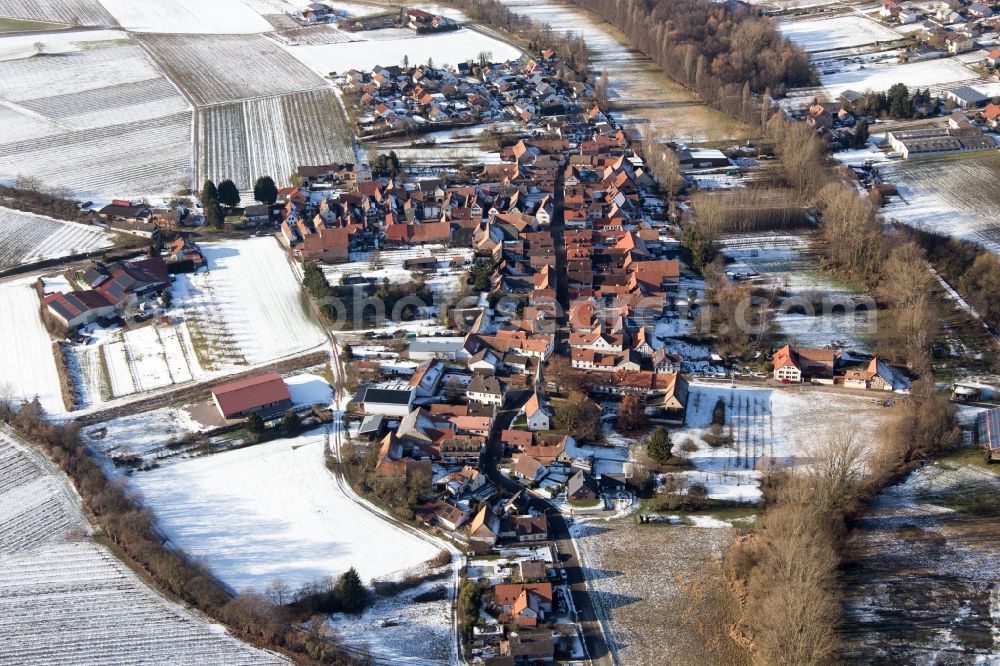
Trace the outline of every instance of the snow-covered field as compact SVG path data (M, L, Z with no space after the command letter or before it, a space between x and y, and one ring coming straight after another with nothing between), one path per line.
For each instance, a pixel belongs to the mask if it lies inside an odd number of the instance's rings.
M317 89L326 87L324 80L293 58L273 40L261 35L218 35L144 34L137 38L154 52L178 85L185 89L197 105L208 105Z
M854 395L819 391L814 389L729 388L695 383L691 384L684 430L672 433L675 454L689 458L696 470L681 473L688 482L704 484L710 497L752 503L760 499L759 481L761 464L791 466L807 463L816 447L842 436L853 435L863 447L873 445L876 428L889 416L889 410L873 404L885 396L861 391ZM720 398L727 408L723 435L731 432L734 442L731 446L711 447L702 439L711 425L713 409ZM696 451L684 452L681 446L689 438L697 447Z
M862 351L870 351L873 345L877 323L875 305L860 294L815 268L815 259L808 247L809 239L804 236L775 233L771 234L749 234L725 238L720 241L722 253L733 262L725 267L730 274L742 275L757 274L753 281L787 293L787 298L779 302L772 319L786 341L802 346L823 347L834 344ZM811 314L799 313L799 308L815 312Z
M4 352L0 357L0 390L9 394L15 400L30 400L37 396L43 408L50 414L61 414L65 412L52 344L40 316L40 301L29 280L6 283L0 287L0 345Z
M151 461L172 455L171 447L187 436L200 431L205 427L195 421L187 411L172 406L143 413L121 417L101 423L99 427L84 428L82 432L88 445L99 451L109 459L120 459L141 458Z
M113 26L113 20L103 9L97 0L0 0L0 16L13 18L87 26Z
M226 634L223 628L205 621L147 588L130 569L89 539L90 529L80 511L75 493L39 454L5 434L0 434L0 547L0 663L44 666L123 663L244 664L285 664L280 657L251 647Z
M920 62L901 64L866 64L862 70L858 65L844 66L834 73L821 75L821 83L833 100L847 89L863 92L867 90L880 91L886 90L896 83L902 83L911 88L926 88L976 79L980 76L953 57Z
M35 35L0 39L0 121L0 179L11 180L21 175L35 177L48 187L66 187L80 196L100 198L170 195L192 178L191 111L185 99L148 59L145 52L117 30Z
M472 251L466 248L452 248L433 244L402 250L386 250L373 253L356 253L349 263L324 266L324 272L331 284L339 284L342 278L361 276L375 278L379 281L386 279L395 284L407 283L418 277L423 277L429 288L436 294L449 294L457 289L460 277L468 273L464 265L471 261ZM404 268L404 260L434 256L439 262L433 273L426 274ZM451 268L450 264L454 258L460 258L465 264L459 268Z
M853 14L831 18L782 21L779 25L780 32L791 41L801 46L808 52L812 52L852 47L881 42L898 40L902 37L890 28L868 18Z
M281 184L301 164L354 163L353 132L332 90L313 90L211 106L200 111L201 180L231 178L242 191L252 190L253 182L261 175L271 175Z
M946 235L981 242L995 252L1000 252L1000 226L993 212L1000 203L1000 197L993 186L995 173L1000 166L1000 152L986 152L942 159L927 159L898 161L880 165L884 181L895 184L902 196L890 198L883 212L888 216L908 225Z
M438 580L427 582L397 595L377 598L374 603L359 616L336 614L328 622L340 638L353 648L364 649L381 663L405 666L437 666L448 663L451 636L450 605L448 598L433 601L415 602L413 597L438 591L439 587L448 588L450 580Z
M238 0L214 0L207 2L196 0L143 0L139 2L132 0L99 0L105 9L115 18L124 29L133 32L227 34L258 33L272 31L272 26L248 6Z
M324 435L320 430L295 439L286 439L219 454L182 461L130 477L130 483L141 492L173 543L192 555L203 558L212 570L234 589L262 588L278 577L293 587L328 576L337 576L353 565L365 581L386 577L431 559L438 549L374 516L345 496L324 464Z
M571 527L592 600L618 663L642 665L653 664L695 664L707 662L689 622L690 601L682 584L715 556L723 555L734 534L733 529L702 529L691 527L656 525L642 525L630 520L578 523Z
M1000 494L1000 477L989 467L982 465L979 452L968 452L965 460L947 459L911 472L904 482L890 488L877 497L871 510L859 520L844 551L849 565L844 580L844 653L847 660L889 663L1000 664L1000 591L995 572L1000 560L996 548L1000 535L996 518L996 499Z
M254 364L275 360L322 344L326 338L318 325L308 314L302 299L301 288L294 275L287 256L274 238L255 238L218 244L205 243L201 246L209 264L209 271L192 276L192 282L210 282L211 301L207 303L191 303L192 309L207 307L217 309L224 319L226 329L235 341L247 363Z
M520 57L520 52L507 44L467 28L455 31L416 37L411 33L404 37L394 36L390 39L376 39L378 31L371 33L358 33L370 41L317 45L305 45L288 47L288 51L320 75L325 76L332 71L342 73L352 68L367 70L376 65L399 65L406 55L411 63L422 63L432 58L436 66L452 65L476 58L481 51L491 52L493 61L511 60Z
M112 239L107 233L99 228L62 221L47 217L0 207L0 269L7 268L44 259L56 258L89 251L112 245Z

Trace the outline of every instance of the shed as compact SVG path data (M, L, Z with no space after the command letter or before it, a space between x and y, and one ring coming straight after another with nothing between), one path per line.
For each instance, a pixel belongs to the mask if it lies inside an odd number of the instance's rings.
M265 417L273 416L289 409L292 405L290 392L282 377L276 373L265 374L214 387L211 391L212 399L225 419L244 418L253 412Z

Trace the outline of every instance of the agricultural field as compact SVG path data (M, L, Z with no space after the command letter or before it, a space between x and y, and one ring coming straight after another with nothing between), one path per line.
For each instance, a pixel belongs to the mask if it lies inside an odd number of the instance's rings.
M618 663L626 665L667 664L694 666L706 663L706 655L686 617L689 601L681 585L716 555L721 555L735 535L733 528L715 529L654 524L638 524L629 520L583 523L573 526L574 538L595 607Z
M426 562L438 552L434 546L373 515L353 501L341 489L324 462L325 438L322 431L313 431L295 439L285 439L218 454L184 460L130 476L129 483L144 496L146 505L154 512L172 543L195 557L203 558L211 570L234 589L252 588L261 590L278 577L294 588L327 576L337 576L353 565L366 583L374 578L383 579Z
M926 159L902 160L880 165L880 171L884 181L896 185L900 196L890 198L883 212L887 216L905 224L941 234L980 242L993 251L1000 253L1000 224L993 213L1000 205L1000 195L995 186L995 175L1000 165L1000 153L989 152Z
M476 58L481 51L491 52L493 61L502 61L519 57L521 52L505 43L469 29L465 28L452 32L419 36L411 32L402 37L394 33L387 39L377 39L379 31L358 34L368 40L344 43L290 46L287 51L322 77L332 72L342 73L352 68L367 70L377 65L399 65L406 55L412 63L422 63L431 58L437 66L450 65Z
M150 61L143 50L119 31L93 31L0 39L0 120L6 121L0 131L0 178L34 177L47 187L66 188L79 197L166 196L189 185L192 177L191 110L181 94Z
M675 444L690 439L696 448L690 452L675 450L675 454L688 458L695 469L679 473L688 484L699 483L707 489L709 497L754 504L760 499L759 481L761 464L795 466L808 462L816 446L848 434L864 447L874 444L877 428L891 416L892 410L878 404L892 394L858 391L853 394L829 392L806 387L774 389L756 388L737 388L691 383L685 428L672 434ZM733 445L712 447L704 439L712 422L713 410L720 399L725 407L725 431L733 436Z
M58 220L43 216L0 207L0 270L32 262L72 255L111 246L113 242L112 237L100 228Z
M224 630L174 604L145 586L130 569L114 558L108 550L90 540L91 531L80 510L77 497L65 479L36 451L0 432L0 591L0 664L53 665L88 663L118 663L136 661L155 663L214 664L225 663L258 664L287 663L276 655L253 648L226 634Z
M202 374L193 350L186 342L181 326L173 325L160 326L151 324L113 335L101 345L112 396L116 398L138 392L145 392L189 381ZM84 383L92 385L92 379ZM90 369L99 371L99 367Z
M0 17L62 23L71 25L90 26L114 26L114 19L105 12L98 0L0 0Z
M732 275L749 277L755 285L774 290L783 295L772 315L776 331L784 341L800 346L824 347L832 344L860 351L871 352L874 345L877 317L874 307L862 293L816 269L816 256L809 250L809 237L802 235L780 234L746 234L724 238L720 242L721 251L730 262L725 269Z
M62 396L52 343L41 319L38 295L29 280L4 283L0 288L0 342L5 352L0 359L0 390L16 401L31 400L37 396L47 414L60 415L66 411Z
M841 62L828 74L824 73L820 76L822 85L831 99L835 99L845 90L853 90L861 92L868 90L886 90L896 83L902 83L913 89L918 87L935 89L947 84L959 83L978 79L980 76L954 57L903 64L891 63L866 63L863 68L859 64Z
M123 28L131 32L226 34L258 33L271 31L271 25L258 14L239 0L214 0L208 3L197 0L144 0L140 3L129 0L99 0L105 9L114 17Z
M324 89L260 98L206 107L200 111L201 180L231 178L242 191L251 191L256 177L270 174L278 182L284 182L300 164L354 163L353 131L333 91Z
M561 33L570 28L582 35L590 53L590 67L596 74L606 70L610 74L608 98L618 120L624 124L650 125L657 137L692 143L721 140L739 135L739 127L732 119L711 109L687 89L666 77L651 60L629 46L625 37L598 17L572 5L554 0L503 0L503 4L513 11L527 16Z
M875 500L872 510L860 519L845 548L844 604L845 620L841 629L847 663L924 663L931 654L935 663L992 664L1000 657L996 623L1000 618L1000 586L996 581L997 547L1000 537L997 518L1000 483L996 468L984 465L982 451L969 448L911 473L904 482L886 490Z
M280 30L274 33L275 37L284 43L292 46L297 45L322 45L348 42L357 40L358 38L329 24L317 25Z
M272 96L327 87L325 81L292 57L274 41L260 35L215 35L211 36L164 34L145 34L138 37L155 55L156 59L177 84L183 88L198 106L218 104L251 98Z
M218 313L222 324L221 339L235 341L240 356L249 364L268 362L319 346L326 340L321 329L308 313L302 298L302 293L285 253L273 237L230 242L225 244L202 244L202 249L208 260L210 270L189 276L199 292L185 302L185 311L200 316L205 313ZM199 323L199 335L214 336L216 331Z
M783 21L779 24L780 33L791 41L799 45L808 52L814 52L847 48L901 39L900 35L890 28L870 19L854 14L831 18L807 19Z

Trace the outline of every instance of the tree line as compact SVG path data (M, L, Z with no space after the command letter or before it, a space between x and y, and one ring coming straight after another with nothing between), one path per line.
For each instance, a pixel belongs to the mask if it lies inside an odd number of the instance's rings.
M235 596L202 564L167 546L158 528L154 514L123 484L106 476L99 463L91 457L79 434L79 425L73 422L53 423L48 421L37 399L15 407L10 401L0 401L0 419L25 439L37 446L66 473L79 493L84 505L112 550L135 569L143 573L157 588L195 608L227 626L239 637L252 643L295 656L304 663L345 664L361 663L351 651L339 645L320 619L298 623L286 607L258 593L251 592ZM363 598L349 582L340 597L352 605Z
M630 42L657 64L666 75L697 93L702 100L719 111L750 124L758 124L761 105L769 107L771 96L783 96L787 88L810 84L817 80L806 52L780 36L772 22L748 7L698 0L573 0L576 4L597 14L623 32ZM764 96L761 101L755 100L754 95Z

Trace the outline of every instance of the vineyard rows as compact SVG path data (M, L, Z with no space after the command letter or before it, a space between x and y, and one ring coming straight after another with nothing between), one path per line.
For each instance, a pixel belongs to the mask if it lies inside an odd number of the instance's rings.
M275 33L276 38L289 45L318 45L351 42L355 40L351 35L330 25L318 25L281 31Z
M353 162L355 157L352 146L353 134L332 91L316 90L307 92L249 100L242 102L209 107L201 111L202 176L198 180L232 178L241 190L250 190L255 179L261 175L270 175L282 183L299 165L338 162Z
M0 0L0 16L21 19L65 23L73 25L96 26L112 26L114 22L97 0Z
M110 237L101 229L0 207L0 270L39 260L60 257L107 247L112 244Z
M122 45L116 40L88 42L88 50L69 52L50 57L37 57L0 61L0 97L18 103L28 100L50 97L55 97L154 79L162 79L162 75L149 60L141 47L130 43ZM120 106L132 104L135 100L124 98L108 98L109 105ZM47 111L42 110L43 115L48 115Z
M68 485L33 450L0 432L0 663L29 665L151 663L216 664L226 663L257 664L284 663L278 656L247 646L215 626L154 593L104 548L88 540L89 528Z
M169 195L190 184L192 174L191 113L186 111L162 118L148 119L93 129L72 131L48 137L45 141L29 140L0 144L0 177L22 174L36 176L48 187L66 187L81 197L133 197L149 195Z
M165 78L159 77L63 94L33 99L20 102L21 106L54 119L69 119L75 116L122 107L129 108L136 105L138 101L168 103L172 100L183 99L173 85Z
M70 498L68 491L58 478L46 473L45 468L26 450L16 445L6 435L0 434L0 561L5 554L25 551L60 539L73 530L82 532L85 528Z
M0 98L14 103L0 112L0 118L9 129L0 135L0 178L35 177L46 187L65 188L80 197L96 198L151 197L170 195L191 184L193 163L191 137L192 112L183 96L155 67L141 47L113 38L124 33L107 31L108 38L87 42L88 49L63 53L58 57L35 57L0 62Z
M139 38L155 53L157 58L179 86L185 89L197 105L210 105L322 88L326 85L323 80L270 39L257 35L214 35L209 39L203 37L171 34L147 34Z

